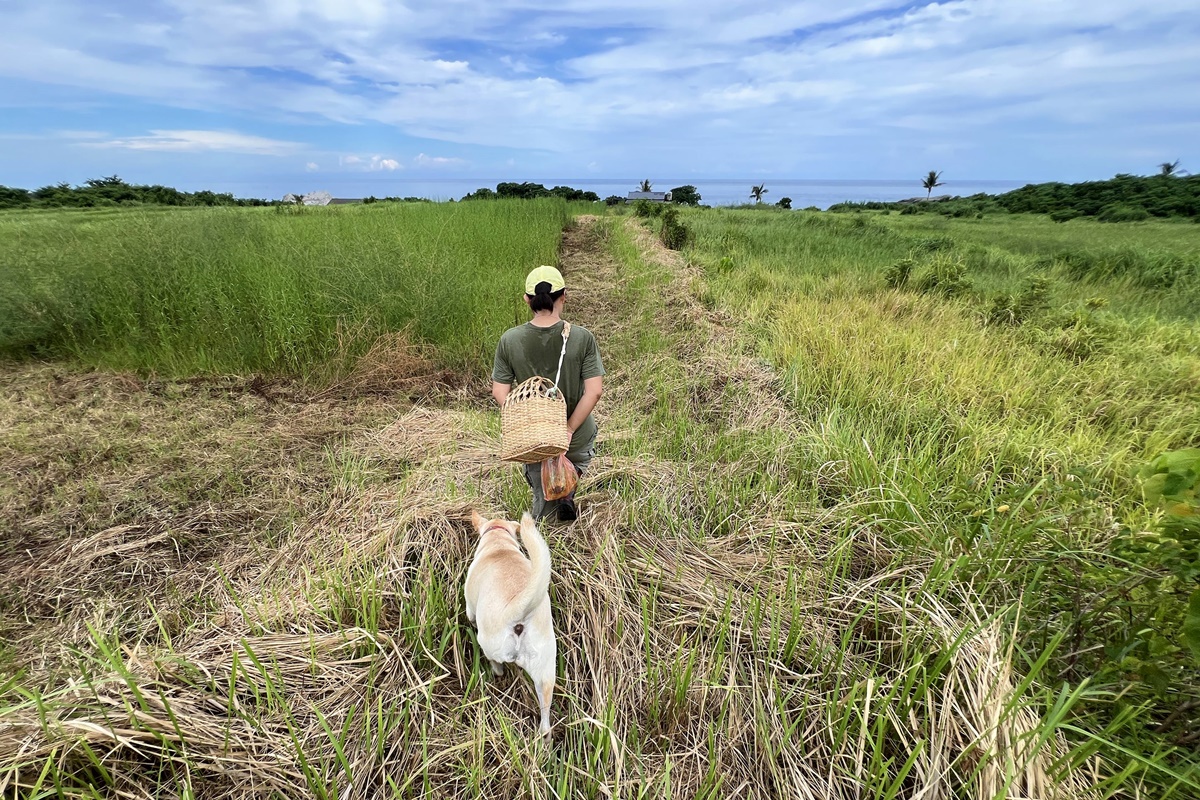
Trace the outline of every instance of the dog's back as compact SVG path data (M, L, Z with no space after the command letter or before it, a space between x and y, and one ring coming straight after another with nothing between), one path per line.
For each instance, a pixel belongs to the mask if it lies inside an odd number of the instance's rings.
M482 538L467 575L465 589L468 618L477 625L479 645L492 664L493 672L500 674L503 664L516 663L526 671L534 681L541 710L541 733L549 731L549 706L554 686L556 647L548 590L551 571L549 548L529 515L524 514L520 524L521 539L530 555L527 559L517 546L511 524L498 521L486 522L476 515L475 520Z

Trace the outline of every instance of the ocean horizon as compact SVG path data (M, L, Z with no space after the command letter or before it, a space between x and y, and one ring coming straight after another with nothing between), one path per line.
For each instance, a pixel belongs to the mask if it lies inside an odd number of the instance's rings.
M694 185L700 194L702 204L710 206L727 206L753 202L750 196L751 187L760 183L765 185L764 204L774 204L784 197L790 198L792 209L812 207L823 209L841 202L897 201L909 198L927 196L919 180L709 179L699 178L651 179L653 191L666 191L684 185ZM508 179L456 178L382 180L378 178L350 179L341 176L336 180L323 183L315 174L302 188L305 192L323 190L338 198L360 199L368 196L419 197L436 201L458 200L480 188L494 189L498 183L506 181L540 183L548 188L561 185L595 193L602 199L615 194L623 198L631 191L636 191L641 179L617 178L550 178ZM999 194L1022 187L1033 181L977 180L948 180L934 190L934 195L967 196L980 193ZM264 199L281 199L281 192L278 197L269 196Z

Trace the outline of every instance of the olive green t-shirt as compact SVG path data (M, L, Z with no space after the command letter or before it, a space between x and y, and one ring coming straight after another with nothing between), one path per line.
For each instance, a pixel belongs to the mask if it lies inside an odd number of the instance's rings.
M509 329L501 337L495 353L492 378L495 383L517 385L536 375L554 380L562 347L563 321L544 329L529 323ZM583 384L586 379L605 375L605 371L595 339L588 330L577 324L572 324L558 384L566 402L568 417L573 413L583 394ZM590 414L572 438L571 452L578 452L591 445L596 433L595 423Z

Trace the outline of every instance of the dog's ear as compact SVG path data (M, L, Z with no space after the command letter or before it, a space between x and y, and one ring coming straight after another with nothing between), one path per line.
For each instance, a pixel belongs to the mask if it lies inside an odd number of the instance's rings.
M472 511L472 523L477 533L482 530L483 527L486 523L486 519L481 516L474 508Z

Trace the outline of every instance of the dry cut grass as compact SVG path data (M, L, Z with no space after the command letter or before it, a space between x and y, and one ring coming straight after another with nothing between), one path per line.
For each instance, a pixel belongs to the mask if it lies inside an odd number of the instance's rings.
M351 379L322 398L261 400L235 391L213 404L165 398L161 405L115 393L95 403L101 415L120 416L133 406L153 441L169 427L179 445L148 466L135 457L110 476L83 529L67 523L83 514L81 502L24 486L5 496L5 519L39 548L37 558L10 546L0 567L9 586L3 619L17 638L0 704L0 796L57 792L78 797L529 797L1086 798L1089 781L1015 670L1005 622L913 560L899 561L868 524L849 527L835 509L788 507L786 449L803 421L786 403L771 372L744 355L732 328L693 301L686 264L610 223L585 219L563 244L575 318L596 332L611 370L601 421L603 448L582 487L583 517L572 526L546 525L561 670L550 742L534 741L536 704L522 675L487 678L462 609L461 586L474 544L469 509L515 516L529 502L523 478L496 459L498 426L480 390L461 389L407 405L356 394L376 378ZM188 478L231 472L260 476L243 491L193 503L186 518L171 518L145 485L170 474L174 459L196 459ZM68 469L34 454L34 430L3 453L26 469ZM17 608L46 603L42 616L21 624ZM145 497L147 505L120 515L122 496ZM32 498L42 498L48 517L31 525ZM78 438L101 426L78 419ZM96 462L83 455L80 482ZM29 656L37 643L56 658ZM234 457L236 441L255 445ZM71 589L77 600L54 606Z

